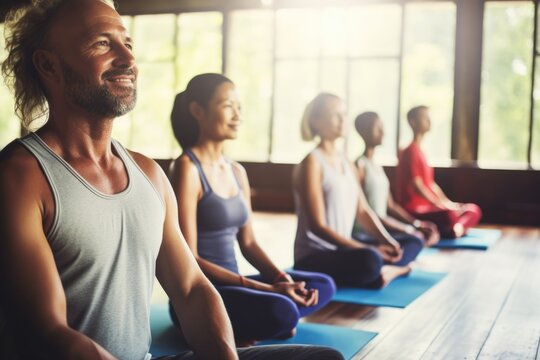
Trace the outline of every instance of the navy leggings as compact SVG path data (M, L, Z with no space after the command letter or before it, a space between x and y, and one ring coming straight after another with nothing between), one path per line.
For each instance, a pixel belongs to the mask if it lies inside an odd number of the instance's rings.
M294 268L296 269L321 272L330 275L338 285L342 286L365 287L376 288L382 286L382 279L380 274L383 264L383 260L379 253L371 248L362 248L360 249L338 249L334 251L319 251L311 254L295 262Z
M340 249L333 251L322 251L315 253L303 258L296 262L294 268L310 271L316 271L328 274L333 278L338 285L343 286L377 288L382 286L381 269L384 264L382 257L377 251L371 248L363 248L361 249ZM404 251L402 259L393 265L403 266L414 260L423 247L423 243L421 239L404 233L390 233L400 244ZM377 242L374 238L364 232L354 233L353 238L363 242L372 244Z
M325 274L300 271L287 271L295 281L305 281L307 289L317 289L319 294L318 304L311 307L299 306L287 296L275 293L256 290L238 286L223 286L217 285L216 288L223 300L234 331L236 341L260 340L272 338L287 337L298 324L299 318L310 314L326 305L332 298L336 290L335 284L331 277ZM175 325L179 326L177 319L170 305L170 314ZM255 275L248 278L269 283L259 275Z
M403 251L403 255L400 261L392 265L404 266L415 260L417 256L422 249L424 245L423 241L419 238L413 235L408 234L403 232L390 232L391 236L399 243ZM368 244L373 245L378 243L376 239L372 236L362 231L354 232L352 236L355 240Z

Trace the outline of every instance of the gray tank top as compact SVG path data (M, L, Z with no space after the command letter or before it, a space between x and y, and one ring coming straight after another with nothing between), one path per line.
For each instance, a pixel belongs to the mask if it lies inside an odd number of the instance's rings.
M149 318L150 304L154 281L156 259L161 244L165 211L162 199L150 181L123 147L116 140L111 141L113 148L124 163L129 179L127 187L119 193L110 195L99 192L83 178L64 160L56 154L34 133L18 141L36 157L51 188L55 204L55 214L52 226L46 235L63 285L67 302L67 320L70 327L88 336L120 359L138 360L150 359L149 349L151 341Z
M312 153L320 164L322 171L322 189L324 200L326 224L341 236L350 238L352 233L358 207L359 185L357 180L354 175L349 162L344 155L342 158L342 166L345 172L341 173L329 164L319 149L314 149ZM311 232L308 226L307 215L307 210L303 208L299 195L295 189L294 195L296 212L298 217L298 223L295 241L294 254L295 262L313 253L321 251L332 251L338 248L334 245L322 239Z
M369 205L379 217L386 217L389 192L389 181L382 167L364 156L362 156L357 160L357 164L363 166L364 170L364 180L363 189Z

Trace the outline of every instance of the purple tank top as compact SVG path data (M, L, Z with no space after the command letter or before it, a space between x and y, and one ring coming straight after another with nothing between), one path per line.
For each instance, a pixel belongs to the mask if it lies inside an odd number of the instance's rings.
M197 167L201 181L203 191L203 195L197 205L197 222L198 236L197 243L199 256L213 263L223 267L238 274L238 268L235 253L234 245L239 228L245 224L248 218L248 211L246 203L243 197L240 184L233 171L234 176L238 185L238 192L235 196L228 198L224 198L218 195L212 190L199 161L193 152L188 148L185 153Z

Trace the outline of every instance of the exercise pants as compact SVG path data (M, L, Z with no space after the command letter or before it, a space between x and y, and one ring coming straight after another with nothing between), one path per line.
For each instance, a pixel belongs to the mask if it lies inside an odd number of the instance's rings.
M300 318L310 314L325 306L332 298L336 290L334 281L328 275L301 271L288 271L295 281L304 281L306 289L317 289L319 294L318 304L311 307L300 306L287 296L275 293L256 290L238 286L215 286L222 298L233 328L237 341L243 341L260 340L272 338L287 337L297 325ZM177 319L170 305L170 314L175 325L179 326ZM248 278L267 283L259 274Z
M424 245L423 241L419 238L415 236L406 233L400 232L390 232L391 236L399 243L403 251L403 255L400 261L391 265L404 266L415 260L417 256L422 249ZM378 243L374 237L367 233L363 231L360 231L353 233L353 238L361 242L366 244L373 245Z
M247 348L238 348L237 352L240 360L273 360L277 359L298 360L343 360L343 356L337 351L328 347L321 346L305 345L270 345L268 346L255 346ZM164 356L151 359L153 360L194 360L196 359L192 351L172 356Z
M455 237L454 226L459 223L464 227L465 231L472 227L476 226L479 222L482 215L482 211L477 205L469 203L470 204L464 204L463 211L447 210L442 210L437 208L425 209L416 209L419 211L411 211L412 215L418 219L430 221L436 224L443 238L451 238Z
M377 251L371 248L363 248L359 249L338 249L334 251L318 251L295 262L294 268L299 270L316 271L330 275L338 285L342 286L365 287L380 287L382 280L380 272L383 265L383 259Z

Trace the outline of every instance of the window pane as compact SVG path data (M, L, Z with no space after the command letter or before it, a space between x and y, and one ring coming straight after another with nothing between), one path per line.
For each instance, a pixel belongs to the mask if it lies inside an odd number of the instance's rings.
M537 57L536 62L536 73L534 97L534 113L533 134L532 132L533 140L531 152L531 163L532 167L536 169L540 169L540 67L540 57Z
M406 5L403 64L402 75L400 138L400 147L408 145L413 137L405 115L409 109L418 105L425 105L430 107L432 124L430 132L424 141L423 147L429 161L436 164L447 164L450 159L451 135L451 126L453 105L456 9L454 3L419 3Z
M238 140L226 144L226 151L228 155L237 160L266 162L269 158L268 153L271 111L272 75L272 34L273 12L269 10L232 11L230 18L230 33L227 55L227 75L235 82L240 94L242 105L243 121Z
M138 97L136 108L131 113L120 119L116 119L115 127L113 136L121 141L127 146L148 156L155 158L168 158L178 153L176 141L173 137L170 122L170 114L174 98L174 82L173 78L174 68L173 63L144 63L139 65L139 72L137 89Z
M343 8L328 8L323 10L322 19L322 23L319 27L321 28L322 46L322 56L334 56L345 57L347 54L347 40L349 36L347 29L347 9L342 7Z
M14 101L13 94L9 90L5 84L3 77L0 86L0 149L1 149L15 138L19 137L20 133L20 123L14 112ZM7 55L5 48L5 40L3 35L4 29L3 24L0 24L0 66Z
M347 61L339 59L331 60L322 60L320 63L321 67L319 77L320 75L320 87L321 91L328 92L335 94L345 99L346 93L347 65Z
M349 52L351 56L391 56L399 54L400 29L401 25L401 5L380 5L358 6L347 9L349 15L347 24L348 28Z
M397 112L398 102L399 64L398 60L360 60L352 63L350 76L351 80L348 110L350 125L350 132L348 148L351 159L355 159L364 152L364 142L357 133L354 127L354 120L356 116L365 111L376 111L384 122L385 136L382 146L376 153L377 158L386 163L395 163L396 145Z
M172 61L175 53L174 45L175 27L175 22L176 16L172 14L161 14L159 15L148 15L136 16L133 20L133 25L132 36L134 40L134 52L138 62L155 61Z
M184 89L191 78L200 73L214 72L221 73L222 61L222 36L221 32L222 26L222 15L218 12L202 12L200 13L189 13L181 14L178 21L179 33L178 46L177 51L178 61L177 65L178 77L176 87L179 91Z
M318 63L315 60L311 61L281 61L276 64L276 86L274 104L275 108L273 136L273 151L271 155L271 160L275 162L297 163L306 155L308 151L314 147L314 143L302 142L300 134L300 125L302 116L306 105L318 92L317 79Z
M319 10L311 9L282 9L276 11L276 32L277 42L276 57L312 57L319 55L320 39L319 31L321 15Z
M484 165L499 165L511 163L518 163L525 164L527 160L527 150L530 98L531 65L533 18L533 6L531 2L498 2L485 4L484 25L484 35L480 116L479 161Z

